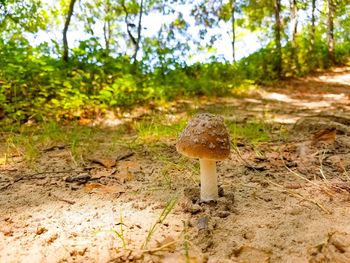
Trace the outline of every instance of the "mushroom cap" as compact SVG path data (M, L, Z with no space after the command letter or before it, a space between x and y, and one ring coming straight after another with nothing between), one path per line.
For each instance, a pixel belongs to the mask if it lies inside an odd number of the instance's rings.
M178 152L188 157L194 158L216 160L222 160L227 158L230 153L230 143L229 134L224 122L223 117L208 113L201 113L194 116L188 123L186 127L179 137L176 147Z

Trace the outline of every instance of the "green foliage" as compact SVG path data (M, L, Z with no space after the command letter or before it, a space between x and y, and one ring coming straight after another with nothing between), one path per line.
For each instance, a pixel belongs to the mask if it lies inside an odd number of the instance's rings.
M43 5L42 1L38 0L25 0L21 1L9 0L4 0L0 2L0 35L6 35L13 32L19 33L23 31L32 32L36 32L40 29L45 29L49 18L49 16Z
M0 159L7 156L13 156L11 155L21 156L28 166L36 169L37 162L36 161L38 156L46 153L45 149L49 149L55 146L61 145L70 151L71 160L75 165L83 161L83 155L87 154L97 149L96 143L96 139L91 139L93 135L97 135L97 130L91 127L83 126L73 122L69 126L65 126L54 121L45 121L34 125L27 124L19 127L13 126L8 126L12 128L4 133L4 140L6 143L6 150L3 152L0 151Z
M254 146L262 142L266 142L269 141L269 128L267 124L260 122L255 122L243 124L238 124L235 122L228 122L227 124L231 137L232 142L236 145L238 140L245 140L250 143Z
M257 82L272 81L279 78L274 70L275 56L273 48L264 48L241 60L235 65L215 61L204 64L199 63L188 66L177 65L171 69L171 61L167 70L158 67L152 72L142 74L142 68L135 70L127 57L121 57L114 59L104 54L101 48L96 48L81 42L81 48L74 51L71 61L68 65L47 55L48 46L44 44L35 48L29 45L28 41L22 37L17 37L6 43L0 40L1 55L0 72L0 110L4 111L7 117L15 122L22 123L30 119L42 120L47 118L72 120L86 117L97 108L102 109L121 107L129 107L147 102L151 100L172 100L181 96L189 97L198 96L219 96L228 95L248 79ZM283 48L284 70L284 76L303 75L317 68L327 68L327 47L319 34L315 42L315 50L311 54L307 38L299 38L297 54L300 67L296 69L290 59L291 48L289 43ZM336 60L340 63L345 63L349 55L349 42L337 44L336 53Z
M176 197L172 197L167 203L165 206L156 222L151 226L149 230L146 238L142 246L142 249L147 249L147 247L152 238L156 231L159 226L163 224L167 217L171 212L174 208L177 203L178 198Z
M317 69L323 69L328 68L330 64L328 60L327 45L324 39L322 32L316 32L314 50L311 50L310 43L310 39L303 36L303 34L296 39L296 43L297 49L295 50L298 63L297 65L291 58L292 47L291 42L287 42L285 46L282 48L283 68L283 77L302 76ZM238 74L244 79L252 80L258 83L265 82L269 82L280 79L275 71L276 57L274 48L268 46L274 46L271 42L266 48L263 48L242 59L238 63ZM350 55L349 46L349 42L341 42L337 44L335 51L336 59L336 63L340 65L346 63Z
M134 127L137 133L139 138L144 141L153 141L161 139L176 138L179 133L183 130L186 125L187 119L182 119L175 122L171 122L165 118L167 116L161 115L155 115L150 118L144 119L139 121L134 124Z
M170 100L180 96L211 95L224 95L229 93L233 87L242 81L235 67L227 63L216 62L205 64L198 64L183 67L179 66L171 70L163 71L156 70L152 73L141 73L141 69L135 73L128 58L121 57L117 59L104 56L103 50L93 44L95 40L89 40L89 44L82 42L79 49L75 49L70 63L66 64L47 55L47 48L46 44L33 48L24 38L20 37L6 43L0 42L2 59L0 63L0 102L7 117L20 123L32 119L41 120L47 118L72 120L84 117L96 108L127 107L153 100Z
M239 61L238 65L239 65L240 74L242 74L246 79L253 80L258 82L262 82L274 80L278 78L277 74L274 70L274 66L276 62L276 58L274 50L271 48L263 48L258 51Z
M347 64L345 63L349 60L350 54L350 42L345 42L338 44L336 49L335 51L335 55L336 61L340 64Z
M141 21L138 25L141 7L139 1L132 0L120 1L101 0L81 1L79 8L75 11L72 23L81 22L85 39L80 39L74 46L70 38L70 56L68 64L61 61L61 43L52 40L35 45L31 42L37 31L54 30L63 26L61 19L67 12L69 1L61 0L55 7L43 0L31 0L19 1L9 0L0 2L0 27L1 31L0 48L0 119L5 114L7 123L21 124L33 119L38 121L57 120L73 120L93 117L94 111L102 112L107 109L128 108L154 101L170 101L180 97L211 96L226 96L246 82L262 83L278 80L281 76L275 71L279 62L275 39L273 41L274 1L268 0L247 2L238 0L222 1L202 0L190 7L198 27L198 36L194 36L188 31L190 25L185 14L181 13L173 1L167 2L157 0L144 2L143 16L160 13L169 15L169 21L161 23L154 36L141 35L145 28ZM327 12L322 12L316 15L314 46L311 47L311 25L308 21L301 24L295 43L290 38L286 32L290 21L288 17L288 5L283 2L281 15L283 20L282 37L282 77L302 76L316 69L330 66L326 39L327 29ZM234 24L241 30L251 31L256 30L263 33L266 46L235 63L231 64L214 57L204 63L188 64L187 60L194 45L203 50L213 49L214 42L226 32L218 32L208 36L210 30L224 24L228 25L232 19L232 6L237 17ZM336 1L335 24L335 63L340 64L346 63L350 55L349 20L349 1ZM310 11L310 3L298 1L299 10ZM135 61L132 57L136 47L140 48L140 61ZM320 1L320 10L326 10L326 1ZM180 6L185 1L176 1ZM123 31L127 26L130 32ZM136 39L141 42L135 44Z
M124 228L125 226L123 220L122 214L120 214L120 221L116 224L119 225L119 231L115 230L116 229L106 230L101 230L95 231L96 234L101 233L111 233L115 235L116 235L116 237L120 239L122 244L122 248L124 249L128 248L126 246L126 241L124 232L125 232Z
M185 94L190 96L197 95L222 96L230 93L231 89L237 86L243 81L242 77L238 74L237 69L234 65L230 65L229 63L223 63L214 61L214 62L206 64L200 64L198 63L186 68L185 71L187 78L188 82L186 86Z
M105 87L101 90L97 96L97 99L103 103L107 106L121 106L121 105L125 106L134 105L141 102L142 98L146 97L150 94L145 94L142 90L142 86L137 83L134 76L130 74L127 74L123 76L114 80L112 84Z

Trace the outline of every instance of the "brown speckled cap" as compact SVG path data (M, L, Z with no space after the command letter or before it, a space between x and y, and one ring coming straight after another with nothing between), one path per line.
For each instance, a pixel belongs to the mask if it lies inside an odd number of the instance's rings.
M220 160L226 159L230 153L230 143L229 134L225 125L224 120L221 116L217 116L209 113L202 113L196 115L191 119L186 127L179 137L176 147L178 152L188 157L203 159Z

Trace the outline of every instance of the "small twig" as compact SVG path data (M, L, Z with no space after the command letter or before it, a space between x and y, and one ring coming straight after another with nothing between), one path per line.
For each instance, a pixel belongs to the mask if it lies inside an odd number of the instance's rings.
M267 180L267 182L272 184L284 190L281 191L284 191L291 195L299 198L303 200L308 201L316 205L317 206L326 213L329 214L331 214L331 212L322 205L316 201L317 200L307 198L302 195L298 193L296 193L288 189L286 189L281 185L273 182L269 180Z
M18 169L12 168L0 168L0 171L3 172L14 172L18 171Z
M50 171L40 172L31 174L27 174L20 177L16 179L15 178L15 182L17 182L21 180L39 179L48 178L43 176L39 177L34 177L38 175L52 174L69 173L73 172L77 172L78 173L83 171L79 170L69 169L71 170Z
M320 163L320 173L321 175L328 187L337 189L338 190L345 193L350 193L347 190L343 189L342 188L335 185L332 185L326 177L323 171L323 162L325 154L325 151L322 151L323 154L322 155L319 159Z
M51 196L57 199L57 200L65 202L72 205L76 203L75 201L68 200L57 196L51 193L50 192L50 196Z
M320 156L320 173L328 187L337 189L338 190L345 193L349 193L348 191L342 188L335 185L332 185L326 177L323 171L323 161L325 153L325 151L323 151L322 158Z
M258 172L258 170L245 159L243 158L238 148L236 147L234 147L234 150L238 155L243 162L246 163L247 166L252 169L256 172Z
M120 161L128 158L134 155L136 153L133 152L129 152L131 153L127 153L117 157L116 160L116 161Z
M72 151L69 151L69 153L74 164L77 166L77 163L72 153Z
M147 246L152 237L156 230L166 219L175 206L178 198L175 196L168 201L165 207L160 215L158 219L150 228L147 235L145 240L141 247L142 249L147 248Z
M318 184L299 174L288 167L286 165L282 157L281 158L281 159L285 168L294 175L303 180L304 180L318 188L320 188L328 194L328 195L333 196L334 196L331 192L326 189L325 189Z
M52 151L58 149L63 149L67 146L64 144L56 144L58 145L53 145L48 147L42 150L45 152Z
M321 175L325 182L328 186L332 186L331 185L329 181L326 177L323 171L323 163L325 152L324 150L322 153L322 157L321 155L319 159L320 164L320 168L319 170Z
M320 173L321 175L328 187L332 188L332 187L342 192L344 192L348 193L348 191L346 191L346 190L339 187L335 185L332 185L326 177L323 171L323 165L322 163L324 158L325 152L323 151L322 159L320 156Z
M82 172L80 171L71 169L71 170L53 171L40 172L31 174L27 174L20 177L14 179L12 182L5 186L1 188L0 189L0 190L4 190L16 183L23 180L41 179L44 179L48 177L42 175L49 174L65 173L78 172Z
M340 167L344 170L344 173L346 177L348 182L350 182L350 177L346 169L342 163L341 162L339 163Z
M161 246L156 248L144 250L140 250L143 252L141 253L147 253L151 254L156 252L164 250L170 246L171 246L177 243L179 241L175 240L173 241L172 241Z
M103 178L106 178L111 180L118 181L119 183L120 179L118 177L112 176L102 175L102 176L90 178L88 181L98 181Z
M307 178L299 174L291 169L287 166L286 165L282 157L281 159L283 163L285 168L294 175L306 181L315 186L319 187L319 185L314 182L313 182Z
M0 191L4 190L11 186L12 185L14 184L12 183L10 183L4 186L5 187L0 188Z

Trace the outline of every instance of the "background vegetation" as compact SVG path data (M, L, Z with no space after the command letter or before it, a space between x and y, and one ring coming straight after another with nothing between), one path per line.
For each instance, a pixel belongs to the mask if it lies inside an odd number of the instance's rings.
M94 116L112 108L126 108L152 101L167 101L180 97L205 95L212 96L228 95L235 89L250 83L263 83L294 76L300 76L317 69L345 63L350 55L350 0L222 0L218 1L210 0L187 1L183 0L62 0L58 1L38 0L0 0L0 120L4 123L23 123L29 120L65 119L70 120ZM260 49L242 58L236 44L239 39L245 39L248 46L250 34L255 34L261 42ZM231 58L218 56L219 42L225 34L230 36ZM199 54L207 58L195 62Z

